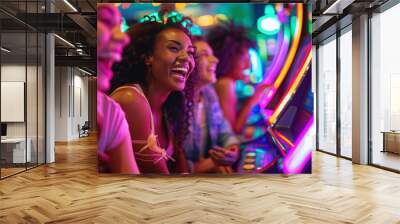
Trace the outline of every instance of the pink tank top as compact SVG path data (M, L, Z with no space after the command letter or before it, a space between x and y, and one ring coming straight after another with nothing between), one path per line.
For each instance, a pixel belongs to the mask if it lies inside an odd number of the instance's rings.
M142 161L148 161L146 162L152 161L155 163L159 162L162 159L176 161L172 158L173 148L171 137L171 133L168 133L169 139L167 150L161 148L159 143L157 139L157 135L155 135L154 120L153 115L150 109L150 119L151 131L149 135L146 140L136 140L132 139L133 144L146 144L138 151L134 153L137 155L136 159ZM139 84L130 85L122 86L116 89L119 90L125 88L129 88L134 90L138 93L145 99L147 104L149 108L151 108L149 103L141 88ZM142 153L147 149L153 152L152 154ZM159 156L159 158L155 160L152 158Z

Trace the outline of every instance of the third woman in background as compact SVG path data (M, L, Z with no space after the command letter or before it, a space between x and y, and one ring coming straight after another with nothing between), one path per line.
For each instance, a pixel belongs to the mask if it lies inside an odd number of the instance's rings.
M233 22L228 25L220 25L210 30L207 39L214 52L215 56L220 60L216 71L218 80L216 84L216 90L225 116L230 123L233 129L237 133L241 133L244 126L253 107L257 105L263 95L268 89L269 85L263 84L256 87L254 94L245 101L241 107L237 108L238 102L236 92L236 80L245 80L245 71L251 68L249 50L253 45L244 27L235 25Z

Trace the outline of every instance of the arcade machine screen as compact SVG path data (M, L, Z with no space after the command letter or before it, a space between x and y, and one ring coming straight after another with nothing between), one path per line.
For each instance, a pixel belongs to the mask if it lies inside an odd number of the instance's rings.
M285 58L285 60L275 60L276 63L269 66L272 68L277 67L280 69L269 69L268 72L266 82L272 85L271 89L264 99L260 103L264 109L264 116L267 121L265 126L266 132L259 137L242 144L242 149L241 158L237 168L238 172L245 173L311 173L311 146L303 142L309 142L309 135L313 121L313 95L311 91L311 38L305 30L301 31L296 29L290 47L283 47L281 50L286 52L277 55Z

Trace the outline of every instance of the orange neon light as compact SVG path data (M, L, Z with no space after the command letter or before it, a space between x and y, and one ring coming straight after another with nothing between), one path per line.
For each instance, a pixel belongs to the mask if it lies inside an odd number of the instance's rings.
M303 4L301 3L297 3L297 23L296 27L295 36L290 50L286 61L281 71L278 76L277 80L273 84L275 89L278 89L285 77L286 76L289 69L292 64L294 58L299 44L302 30L303 22Z
M308 67L311 61L312 56L311 49L310 47L308 50L307 57L303 65L297 75L296 78L285 95L282 99L270 118L269 121L271 125L275 124L277 118L292 96L294 94L300 83L305 74L306 70Z
M281 132L276 131L276 134L281 138L292 147L294 147L294 145L287 137L280 133Z

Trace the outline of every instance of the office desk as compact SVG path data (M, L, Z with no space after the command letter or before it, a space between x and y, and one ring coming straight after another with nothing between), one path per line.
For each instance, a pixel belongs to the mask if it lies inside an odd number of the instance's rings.
M385 131L380 133L383 133L383 152L390 152L400 154L400 131Z
M27 143L26 152L25 149L25 138L8 138L4 139L1 139L1 155L2 159L5 159L6 163L20 163L31 162L31 145L32 143L30 138L27 138Z

